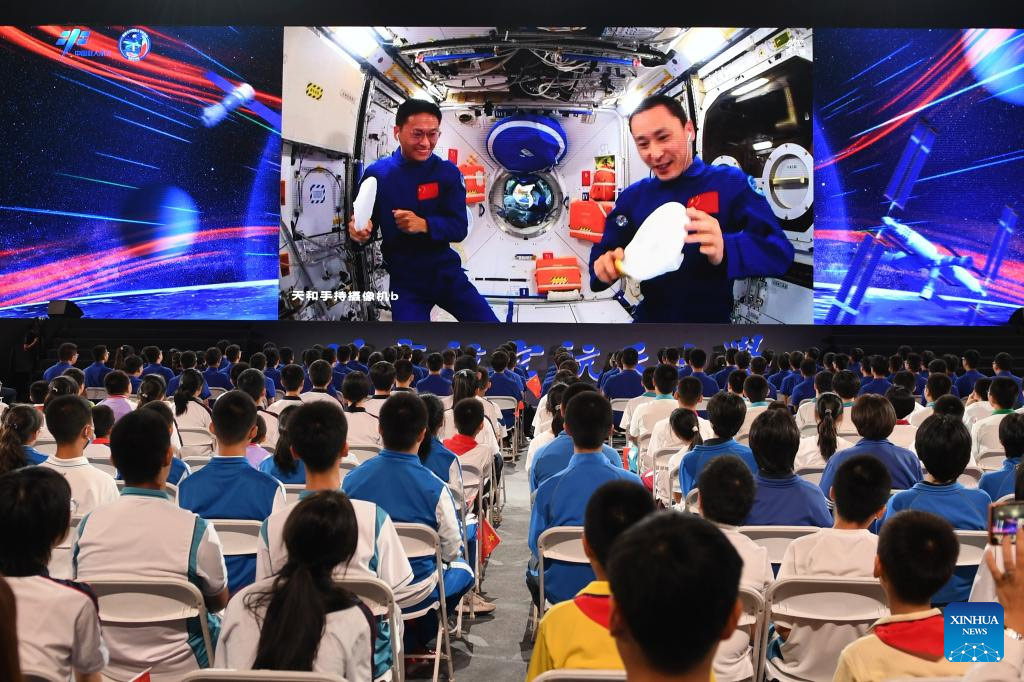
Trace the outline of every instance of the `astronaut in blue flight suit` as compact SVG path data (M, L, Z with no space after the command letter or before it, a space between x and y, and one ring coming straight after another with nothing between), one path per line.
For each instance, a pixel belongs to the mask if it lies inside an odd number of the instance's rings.
M461 266L461 258L448 244L466 239L468 231L464 180L456 165L433 154L440 133L441 111L434 103L410 98L399 106L394 133L400 146L392 155L377 160L366 169L363 178L374 177L378 183L373 215L367 225L357 227L351 218L348 227L351 238L358 243L368 242L375 226L381 227L382 251L390 277L391 292L397 296L391 303L394 321L429 321L431 310L436 304L461 321L498 321L486 301L469 280Z
M620 276L615 264L646 218L658 207L669 202L684 203L689 221L683 262L677 270L640 283L643 299L635 312L635 321L729 323L733 304L733 280L753 276L778 276L786 273L795 255L764 196L756 190L753 179L734 167L706 164L692 153L694 129L680 103L671 97L657 95L646 98L630 116L629 126L639 154L654 176L634 183L622 191L606 220L602 241L592 247L590 258L590 285L594 292L609 288Z

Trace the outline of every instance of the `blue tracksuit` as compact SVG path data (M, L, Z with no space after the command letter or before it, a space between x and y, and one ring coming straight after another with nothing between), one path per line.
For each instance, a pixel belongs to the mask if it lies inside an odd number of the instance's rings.
M87 387L96 388L103 388L103 380L113 369L102 363L95 362L84 370Z
M158 364L147 364L143 366L142 375L144 376L150 374L157 374L161 376L165 379L165 384L168 384L175 376L174 372L171 369Z
M885 464L891 475L893 489L905 490L922 480L920 460L913 452L895 445L885 439L875 441L863 439L852 447L837 452L828 460L820 482L820 489L827 496L835 478L837 470L846 460L858 455L867 454L875 456Z
M619 467L610 466L604 456L596 453L577 453L572 455L566 467L546 480L537 489L532 509L528 537L528 543L533 557L539 557L538 538L548 528L560 526L583 526L586 505L594 491L608 481L626 480L642 486L638 476ZM595 578L591 565L568 563L556 560L547 560L544 565L545 591L548 600L553 603L570 599L589 582Z
M790 396L789 404L795 409L799 406L800 402L805 399L810 399L815 397L814 381L814 377L806 377L803 381L796 384Z
M276 368L277 367L272 368L268 367L264 372L265 376L269 377L274 383L276 389L285 390L280 380L280 369Z
M206 383L210 387L218 387L229 391L233 389L230 379L226 374L215 369L208 368L202 373Z
M602 373L598 380L598 387L603 390L607 381L617 375L621 372L620 368L615 367L610 369L607 371Z
M645 392L642 382L642 374L634 368L618 371L606 380L602 388L605 395L609 400L623 398L630 399L639 396ZM615 410L613 414L613 423L618 425L622 417L623 412Z
M514 378L503 372L504 373L495 373L491 378L491 385L485 394L488 396L501 396L512 397L518 402L522 400L522 389L518 381L518 377ZM513 426L515 421L515 414L514 410L507 409L502 411L502 416L501 421L505 427L509 428Z
M419 394L430 393L439 396L448 396L452 394L452 382L439 374L429 374L428 376L416 383L416 389Z
M55 364L46 369L43 374L43 378L48 382L53 380L54 378L63 374L62 373L73 366L71 363L61 361Z
M781 477L768 476L760 472L755 475L755 498L751 511L743 525L770 525L831 527L834 522L825 497L817 486L793 474Z
M720 390L725 390L728 384L728 378L731 373L737 369L737 367L733 365L728 365L711 376L718 386Z
M463 241L468 233L468 221L465 202L466 192L461 173L456 165L433 154L423 162L405 160L399 147L392 155L377 160L366 169L364 178L375 177L378 184L372 220L382 233L382 251L390 277L391 291L398 296L392 303L393 320L428 322L431 308L437 304L461 321L498 322L496 316L465 274L458 254L450 247L450 243ZM427 221L427 233L409 234L399 229L393 215L396 209L409 210Z
M752 179L737 168L706 164L698 157L694 157L692 165L678 177L665 182L653 177L636 182L622 191L606 221L602 241L592 247L589 262L591 289L596 292L610 287L594 275L593 262L608 251L628 245L646 218L657 208L669 202L686 203L702 194L699 203L718 210L708 212L719 221L723 235L725 256L720 266L712 266L696 242L684 245L684 261L677 270L640 283L644 299L636 309L635 320L646 322L694 322L729 323L733 305L733 280L746 277L783 275L794 259L794 250L783 233L766 199L753 189Z
M973 391L974 385L977 380L984 377L982 373L975 369L968 369L963 375L956 379L954 385L960 397L969 396Z
M1016 468L1020 463L1021 457L1005 458L1002 469L983 474L978 487L988 493L994 502L1006 494L1015 493L1015 474Z
M563 470L574 456L575 448L570 436L562 431L554 440L538 449L535 454L534 459L530 472L530 490L534 491L547 480ZM614 467L621 469L622 460L620 455L614 449L607 445L602 445L602 452L607 462Z
M992 499L983 490L966 488L958 482L943 485L920 482L909 489L893 495L889 500L885 515L880 525L897 512L910 509L929 512L945 518L958 530L986 530L988 525L988 507ZM968 600L977 569L973 566L963 566L956 569L952 577L932 598L933 603L940 604Z
M691 376L697 379L701 382L703 389L702 394L704 398L709 398L718 393L720 389L714 379L702 371L692 371Z
M695 446L681 458L679 470L681 492L684 496L696 485L702 470L712 458L727 455L738 456L750 469L752 473L756 474L758 470L752 451L748 446L741 444L731 438L716 444L704 444Z
M864 383L863 383L858 395L863 395L869 393L884 395L892 386L891 382L884 378L873 378Z

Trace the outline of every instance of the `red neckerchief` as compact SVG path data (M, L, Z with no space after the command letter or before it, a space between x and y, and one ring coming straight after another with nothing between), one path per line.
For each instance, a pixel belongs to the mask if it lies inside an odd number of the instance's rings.
M607 595L601 595L584 594L574 597L574 603L587 618L606 629L609 629L609 599Z
M937 661L943 657L943 648L944 636L942 615L934 615L926 618L912 621L895 622L879 625L874 628L874 634L885 644L899 650L921 658Z
M443 445L457 455L462 455L476 447L478 442L472 437L457 433L451 438L444 441Z
M905 419L898 419L896 423L898 425L910 425L909 421Z
M109 445L110 442L109 437L98 437L91 442L94 444Z

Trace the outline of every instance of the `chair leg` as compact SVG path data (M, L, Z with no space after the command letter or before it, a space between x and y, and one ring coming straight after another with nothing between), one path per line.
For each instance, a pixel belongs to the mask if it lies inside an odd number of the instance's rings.
M454 672L451 647L451 643L448 631L446 626L447 620L446 616L443 622L445 625L443 634L444 642L444 653L447 663L447 673L449 682L454 682Z
M447 634L445 624L445 619L439 617L439 622L437 638L438 649L435 652L432 678L432 682L438 682L440 669L440 660L443 655L442 642L442 638L447 639Z

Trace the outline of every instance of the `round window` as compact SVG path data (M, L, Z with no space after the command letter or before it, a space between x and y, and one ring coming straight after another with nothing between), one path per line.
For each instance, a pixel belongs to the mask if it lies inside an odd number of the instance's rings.
M492 185L490 196L490 208L500 229L509 234L526 240L544 234L556 223L561 214L563 196L559 184L552 174L543 172L533 173L504 172L500 174Z

